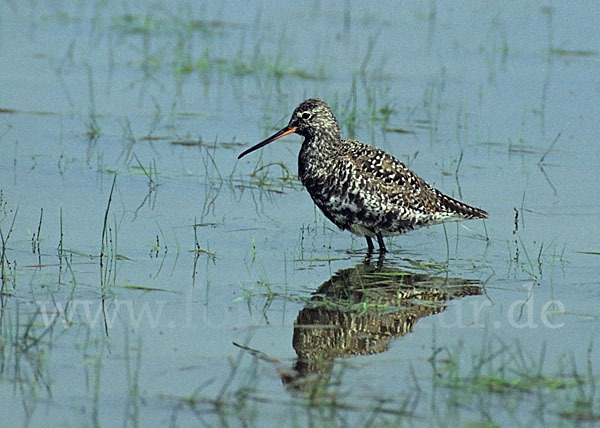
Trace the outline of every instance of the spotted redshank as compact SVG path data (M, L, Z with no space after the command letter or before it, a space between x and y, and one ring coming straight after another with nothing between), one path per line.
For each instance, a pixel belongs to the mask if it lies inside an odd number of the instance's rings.
M298 158L298 172L300 180L324 215L342 230L347 230L366 239L369 252L374 249L372 238L376 237L381 254L387 251L382 237L401 234L420 227L446 222L489 217L487 212L464 203L444 194L427 183L404 164L384 151L352 139L341 139L339 125L329 106L321 99L311 98L302 102L294 111L288 125L270 137L241 153L238 159L284 136L295 133L304 137Z

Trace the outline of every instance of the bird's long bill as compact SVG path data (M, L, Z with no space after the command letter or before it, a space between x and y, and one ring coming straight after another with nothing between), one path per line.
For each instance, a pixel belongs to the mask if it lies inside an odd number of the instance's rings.
M239 160L246 155L282 137L290 134L295 132L297 126L290 126L288 125L273 135L269 137L263 141L248 149L241 153L238 157Z

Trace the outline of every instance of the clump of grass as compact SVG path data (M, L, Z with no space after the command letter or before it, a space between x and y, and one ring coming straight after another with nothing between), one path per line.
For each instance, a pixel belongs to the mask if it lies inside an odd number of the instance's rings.
M104 216L99 259L101 303L105 332L108 336L109 324L107 319L106 308L107 299L112 287L116 286L117 270L117 262L120 260L130 260L126 257L117 253L118 241L117 221L114 215L114 220L112 225L109 221L109 217L112 200L116 182L116 174L115 172Z
M139 382L141 365L142 341L139 337L135 346L135 359L132 364L131 357L131 350L129 344L129 337L128 330L125 329L124 353L125 357L125 373L129 392L125 406L124 419L124 424L127 425L130 421L132 426L140 426L140 409L142 402L140 387Z
M585 57L596 56L600 53L596 50L578 49L551 48L548 52L552 55L566 57Z
M6 233L4 233L0 221L0 280L1 284L0 289L0 296L6 292L6 286L12 279L13 289L16 288L16 260L12 263L8 260L7 251L7 246L14 227L18 212L18 207L14 213L12 221Z
M4 197L4 194L2 189L0 189L0 224L1 224L3 220L7 217L10 211L8 208L8 204Z
M364 127L374 128L377 124L382 130L391 129L397 130L400 128L390 128L389 124L391 120L398 112L393 101L388 100L387 97L390 92L389 87L384 81L376 79L371 76L371 72L362 71L353 77L352 85L348 97L344 103L337 100L332 103L332 107L336 112L341 125L346 128L346 132L350 138L355 138L357 129ZM364 102L359 100L357 80L364 92Z
M239 50L235 56L229 58L216 56L209 48L205 48L199 56L195 58L190 54L186 54L182 57L176 58L173 63L173 67L176 74L186 74L199 73L206 77L206 75L213 74L223 76L233 76L237 77L252 76L280 79L287 78L297 78L303 80L324 80L325 76L323 70L317 74L304 70L293 64L291 60L259 54L248 56L243 50Z
M281 162L273 162L259 165L250 173L254 183L257 187L272 187L278 184L283 187L287 185L293 184L294 177L293 175L285 164ZM279 171L279 175L271 174L272 169Z
M156 164L156 160L154 158L148 167L148 168L144 167L143 165L135 153L134 152L134 157L137 163L137 167L133 166L132 168L138 168L145 175L148 180L148 186L150 191L154 191L159 185L158 180L159 174L157 170Z
M548 148L540 158L537 164L541 169L544 164L544 161L546 157L551 151L554 147L555 145L558 141L561 135L561 133L559 132Z
M88 115L87 130L85 134L88 138L90 142L95 142L101 135L101 131L100 127L98 123L96 114L91 111Z
M306 69L298 65L287 53L287 41L282 37L274 54L263 52L263 41L259 39L254 46L245 46L246 33L235 30L246 29L244 25L196 17L191 7L185 6L171 12L164 7L155 8L152 12L144 14L127 13L112 18L110 29L119 33L121 37L142 38L143 47L139 50L140 58L131 62L139 65L144 75L149 79L159 70L171 69L176 80L181 82L184 75L197 74L205 82L209 82L211 78L251 76L261 78L278 80L288 78L306 80L325 80L324 66L319 65ZM223 43L230 43L231 34L239 34L240 48L236 51L221 48ZM161 42L158 48L149 40L160 38ZM200 50L196 48L199 42L204 47Z
M105 211L101 238L100 255L99 257L100 261L101 272L103 269L104 259L107 255L108 248L111 248L110 236L109 215L110 209L112 201L113 194L116 182L116 175L115 173L111 187L107 204Z
M37 231L32 234L31 243L32 241L32 250L33 254L37 254L40 255L41 232L42 221L43 217L43 208L41 208L40 211L40 216L38 224Z
M64 256L64 240L63 219L63 214L62 207L60 207L59 214L59 242L57 246L57 255L59 259L60 266L62 269L62 260Z
M31 426L31 420L40 401L52 398L52 378L47 356L51 345L43 339L48 337L53 328L55 321L45 325L40 309L30 310L31 306L16 300L10 309L3 305L7 302L3 299L2 310L0 314L0 378L13 384L12 389L15 399L18 395L22 401L23 417L23 423Z
M216 20L207 20L195 18L188 18L188 14L180 15L172 14L163 9L158 12L163 12L163 17L156 13L153 14L149 13L144 15L131 13L114 16L111 23L111 29L118 32L129 35L143 35L176 34L183 33L185 34L198 33L209 36L230 28L239 27L235 24Z
M275 193L285 193L285 189L301 189L302 186L297 176L293 174L285 163L281 162L277 162L263 163L261 155L253 170L249 175L249 179L242 177L235 179L230 176L227 180L238 189L255 189Z
M176 398L178 403L176 412L172 415L175 421L177 413L180 409L188 409L203 420L210 414L217 416L221 422L227 424L227 418L244 420L245 424L251 422L256 412L255 407L260 400L258 393L259 378L256 368L257 364L255 360L251 363L255 368L249 368L249 374L246 379L239 379L239 385L234 384L235 378L241 378L240 371L244 351L241 350L235 358L228 358L229 372L220 386L216 385L216 390L212 392L205 391L215 382L215 378L209 379L198 386L189 396Z
M204 254L214 262L216 258L216 253L211 251L208 247L208 249L203 249L200 244L198 239L198 235L197 231L199 227L205 226L205 224L195 222L193 226L194 234L194 249L190 251L199 256L200 255Z
M559 361L558 367L553 374L544 369L545 362L546 346L542 346L537 358L528 355L519 343L512 346L498 340L488 341L486 335L480 349L474 350L471 356L465 355L460 343L454 349L433 347L434 351L430 360L433 370L432 378L435 385L460 395L462 404L478 400L482 393L500 395L510 397L524 403L528 396L534 394L540 399L549 403L554 403L553 413L572 420L600 420L600 414L595 404L595 376L592 371L591 346L588 350L588 357L585 373L581 373L572 358L570 366Z

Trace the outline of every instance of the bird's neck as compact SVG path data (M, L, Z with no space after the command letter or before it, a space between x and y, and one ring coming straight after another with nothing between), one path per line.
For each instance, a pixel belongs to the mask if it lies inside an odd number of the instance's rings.
M303 152L305 156L314 157L314 156L321 157L331 157L339 149L341 142L338 134L337 136L325 135L321 135L312 137L306 136L302 144L301 152Z
M300 150L298 158L298 171L300 179L305 186L310 185L307 181L314 180L331 173L331 164L337 158L341 143L340 139L335 140L329 139L319 139L306 137Z

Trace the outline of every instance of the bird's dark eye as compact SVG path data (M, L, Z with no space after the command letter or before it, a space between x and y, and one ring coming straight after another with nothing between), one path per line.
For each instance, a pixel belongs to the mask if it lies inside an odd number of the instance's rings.
M304 112L301 114L301 118L307 120L305 119L309 119L311 117L311 113L309 112Z

